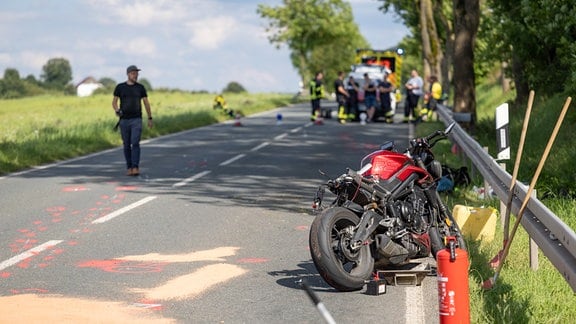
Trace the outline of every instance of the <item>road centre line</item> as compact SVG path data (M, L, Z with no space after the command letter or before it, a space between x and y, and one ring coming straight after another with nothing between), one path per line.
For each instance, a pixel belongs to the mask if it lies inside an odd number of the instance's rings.
M238 155L223 162L218 165L220 166L225 166L234 162L246 156L246 154L238 154Z
M0 271L1 271L22 261L38 254L64 241L62 240L51 240L28 250L11 258L0 263Z
M286 133L282 134L281 134L275 137L274 140L280 140L286 137L287 136L289 135Z
M92 221L92 224L100 224L106 222L127 212L131 210L147 203L157 198L156 196L150 196L145 198L144 198L134 203L119 209L111 213L99 218Z
M212 172L209 170L205 170L193 176L183 180L179 182L174 184L173 187L181 187L187 185L187 184L196 180Z
M267 146L271 144L268 142L264 142L259 145L251 149L250 151L255 152L253 151L258 151L258 150Z

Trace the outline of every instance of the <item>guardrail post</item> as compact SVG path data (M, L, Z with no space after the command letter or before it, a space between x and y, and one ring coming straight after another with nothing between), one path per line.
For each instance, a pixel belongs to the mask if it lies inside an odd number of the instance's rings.
M505 228L508 221L505 216L504 218L503 216L507 215L506 207L506 203L502 200L500 198L500 213L501 225L503 229ZM501 163L499 164L503 171L506 171L506 163Z
M538 251L538 246L534 240L530 237L529 246L529 253L530 267L533 271L537 271L539 266ZM532 193L532 198L537 199L537 195L536 190L535 188Z
M488 200L489 199L490 191L491 187L490 184L486 178L484 178L484 199ZM489 148L487 147L483 147L484 151L489 155Z

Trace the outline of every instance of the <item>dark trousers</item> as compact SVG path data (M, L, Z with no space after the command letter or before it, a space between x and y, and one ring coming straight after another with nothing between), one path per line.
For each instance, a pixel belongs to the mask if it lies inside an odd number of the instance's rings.
M123 150L127 168L138 168L140 159L140 144L142 129L142 118L131 118L129 119L120 119L120 129L123 142Z
M312 110L311 113L312 116L316 116L316 113L320 111L321 107L320 106L320 99L311 99L311 106Z
M404 112L404 117L407 118L410 116L416 118L415 109L417 107L420 97L419 95L416 95L409 91L406 100L406 102Z

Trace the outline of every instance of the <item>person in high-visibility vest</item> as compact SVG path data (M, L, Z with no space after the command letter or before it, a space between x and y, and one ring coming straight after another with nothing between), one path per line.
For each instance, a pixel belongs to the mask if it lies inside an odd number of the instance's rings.
M323 74L322 72L318 72L313 80L311 80L309 86L310 90L311 108L312 108L311 115L311 121L315 121L317 117L321 114L321 110L320 101L324 97Z
M431 119L433 115L434 111L436 111L438 103L442 100L442 87L438 79L435 75L430 75L427 79L428 83L430 84L429 91L425 94L424 99L424 108L421 112L421 118L426 119Z
M346 89L344 85L344 72L339 70L338 76L334 83L335 92L336 94L336 98L338 105L338 119L340 123L344 124L348 118L349 112L349 107L347 103L349 96L349 94Z

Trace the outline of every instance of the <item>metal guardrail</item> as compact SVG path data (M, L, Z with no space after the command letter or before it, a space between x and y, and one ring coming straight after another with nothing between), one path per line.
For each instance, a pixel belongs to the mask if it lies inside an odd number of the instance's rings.
M576 293L576 233L537 199L532 197L528 203L521 221L522 225L532 239L556 268ZM473 139L457 124L452 131L450 137L460 148L472 162L478 171L491 186L494 192L500 200L507 201L512 179L511 175L501 168L495 160ZM528 187L517 181L514 187L514 196L512 202L511 214L517 214L528 191ZM448 125L454 121L452 112L444 106L439 106L437 112L443 122Z

